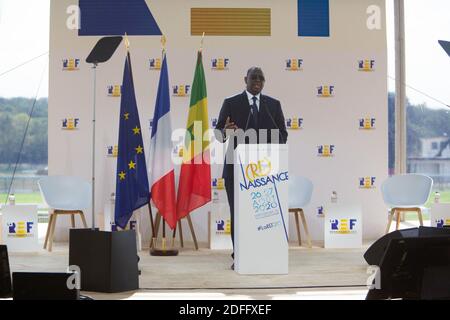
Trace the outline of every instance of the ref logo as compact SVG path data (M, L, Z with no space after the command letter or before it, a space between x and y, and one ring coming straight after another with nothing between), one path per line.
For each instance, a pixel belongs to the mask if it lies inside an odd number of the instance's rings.
M300 71L304 69L302 67L303 63L303 59L298 59L286 59L285 70L292 71Z
M149 69L152 70L160 70L161 68L161 58L152 58L150 59L149 60Z
M33 236L34 226L34 222L30 221L18 221L17 223L15 222L11 222L7 223L8 229L8 237L16 237L18 238L31 237Z
M359 129L366 130L371 130L375 129L375 125L376 119L374 118L360 118L359 121Z
M212 118L211 121L211 128L215 128L217 126L218 120L217 118Z
M121 95L121 85L109 85L107 88L107 93L109 97L120 97Z
M363 60L359 60L358 63L358 70L360 71L367 72L371 72L375 70L374 68L375 66L375 60L372 60L367 59Z
M211 69L214 70L228 70L230 61L229 58L215 58L211 60Z
M80 59L76 58L71 58L67 59L63 59L63 70L66 71L74 71L79 70Z
M445 220L441 218L442 219L437 219L435 220L437 228L443 228L445 226L450 225L450 219L445 219Z
M304 118L293 117L295 118L287 118L286 121L286 127L287 129L296 130L302 129L303 119Z
M149 127L151 131L153 124L153 118L150 118L149 121Z
M271 163L269 159L268 159L257 160L259 161L256 163L251 163L247 165L245 172L246 176L249 180L249 181L253 181L258 178L264 177L269 175L272 169L272 167Z
M172 95L178 97L185 97L190 95L190 85L175 85L174 87L173 85Z
M334 96L334 92L335 88L333 85L328 85L330 86L321 86L317 87L317 96L320 97L332 97Z
M129 225L129 229L132 230L137 230L137 221L135 220L130 220Z
M376 177L360 177L359 180L359 188L366 189L370 189L375 188L375 185Z
M112 157L116 158L118 155L118 146L116 145L114 146L107 146L107 155L108 157Z
M323 206L319 206L318 208L317 206L317 216L321 217L324 216L324 210Z
M183 157L184 151L183 152L184 148L182 145L178 145L173 148L173 155L176 157Z
M114 221L112 221L110 222L111 230L111 231L115 232L113 231L118 231L117 226Z
M213 178L212 181L212 188L214 189L223 190L225 187L224 183L224 179L222 178Z
M331 234L332 233L340 234L344 234L355 233L356 232L355 228L356 230L357 219L330 219Z
M216 220L216 234L231 234L231 224L229 218L228 220L218 219L220 220Z
M321 157L332 157L334 154L335 149L335 145L320 145L316 148L318 148L318 156Z
M65 130L77 130L78 128L79 122L79 118L67 118L62 120L62 129Z

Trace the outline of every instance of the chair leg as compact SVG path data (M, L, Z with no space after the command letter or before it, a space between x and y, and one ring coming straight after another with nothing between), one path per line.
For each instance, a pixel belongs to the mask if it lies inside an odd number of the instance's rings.
M198 250L198 245L195 233L193 226L193 225L190 215L188 215L187 218L188 222L192 237L193 237L194 245L196 250Z
M423 220L422 213L420 208L418 208L417 211L419 219L420 225L421 226L423 226Z
M87 225L85 217L83 211L80 211L80 216L82 220L82 222L84 226L84 228L88 228Z
M396 226L396 230L399 230L401 218L401 212L403 211L397 210L397 215Z
M298 211L296 211L298 210L294 211L294 215L296 223L296 229L297 233L298 241L299 246L301 246L301 238L300 229L299 220Z
M304 212L301 208L300 214L302 221L305 232L306 238L307 236L308 243L308 247L311 248L312 248L311 236L310 236L306 221L304 213Z
M52 252L52 249L54 237L55 229L57 218L57 212L54 212L54 215L51 228L51 233L49 238L48 249L49 252Z
M50 235L51 229L53 218L53 213L50 213L49 218L49 219L46 235L44 245L44 247L42 248L46 249L47 247L48 240Z
M71 224L72 228L75 228L75 215L73 214L71 214Z
M385 234L388 234L390 230L390 228L393 218L395 214L395 209L393 209L395 208L391 209L389 214L387 227L386 228Z

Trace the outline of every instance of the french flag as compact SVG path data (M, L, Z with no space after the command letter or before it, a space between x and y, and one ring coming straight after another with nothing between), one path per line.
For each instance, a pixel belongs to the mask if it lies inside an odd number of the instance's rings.
M150 153L147 166L149 171L150 198L153 200L153 204L158 210L171 229L175 228L177 223L175 183L174 170L171 156L173 147L171 139L172 131L170 113L170 101L169 84L166 57L164 54L159 83L152 128L150 147Z

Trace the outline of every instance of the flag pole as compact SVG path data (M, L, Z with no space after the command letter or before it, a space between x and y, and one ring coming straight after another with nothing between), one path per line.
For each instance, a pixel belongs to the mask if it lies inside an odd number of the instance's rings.
M200 48L200 50L198 51L202 52L203 48L205 33L204 31L202 34Z
M156 248L153 246L157 246L157 234L158 230L153 231L153 236L150 247L150 255L155 256L174 256L178 255L178 250L174 249L174 239L172 239L172 245L170 249L167 249L166 244L166 223L165 219L159 211L158 213L160 218L162 218L162 234L161 249ZM162 57L162 62L164 61L166 50L166 38L163 34L161 37ZM151 207L149 207L151 219L153 221L151 210ZM155 230L156 228L158 226L155 226Z
M124 43L126 51L126 56L127 56L126 60L129 65L129 69L131 70L131 66L129 58L129 56L130 42L127 34L125 31L124 38ZM150 199L149 200L148 204L150 219L152 234L152 239L150 243L150 249L152 246L152 242L154 235L155 230L154 225L153 217L151 208Z
M151 255L153 251L154 253L154 246L157 245L157 239L155 227L153 220L153 217L150 199L148 206L149 208L150 221L152 226L152 237L150 243L150 253ZM165 50L166 38L163 34L161 37L162 55L162 59L164 59Z
M151 228L152 236L150 242L150 251L153 247L153 245L156 240L155 235L155 229L153 217L151 205L151 199L148 204L149 214L150 218Z
M164 216L162 216L162 224L163 222L162 229L162 251L165 252L166 250L166 222ZM166 42L166 38L163 34L161 37L162 55L162 61L164 58Z

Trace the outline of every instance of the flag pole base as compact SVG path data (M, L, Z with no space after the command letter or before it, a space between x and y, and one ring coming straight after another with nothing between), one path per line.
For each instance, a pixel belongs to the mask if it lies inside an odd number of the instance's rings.
M168 248L166 246L166 240L163 236L162 241L162 246L161 248L157 248L153 247L150 249L150 255L155 256L177 256L179 252L178 250L173 248L173 238L172 241L172 246ZM154 238L153 244L157 245L156 244L156 238Z
M165 250L161 249L151 249L150 251L150 255L155 256L177 256L179 252L178 250L174 249Z

